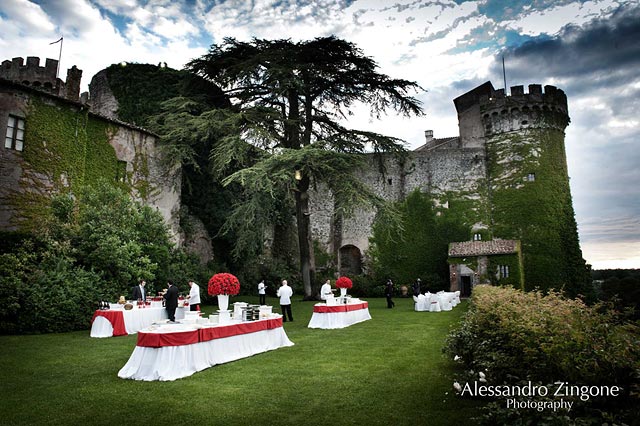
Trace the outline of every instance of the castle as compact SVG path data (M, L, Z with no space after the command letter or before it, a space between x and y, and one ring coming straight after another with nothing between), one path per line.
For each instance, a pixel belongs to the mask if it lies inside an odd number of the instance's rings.
M564 145L564 130L570 121L564 92L552 86L529 85L526 93L522 85L511 87L511 96L487 82L455 99L460 136L440 139L427 130L425 144L401 158L386 155L381 169L372 155L369 167L359 171L360 178L385 200L400 201L415 189L432 197L438 215L456 209L464 209L460 222L468 231L468 241L451 241L449 248L450 288L468 294L474 284L487 281L522 286L525 276L529 287L559 287L571 282L584 266L580 251L569 186ZM180 204L179 172L174 169L170 180L161 169L157 149L157 135L117 119L118 102L111 92L104 73L97 73L90 86L91 95L78 95L81 71L71 67L64 83L56 75L57 61L47 59L45 67L40 67L38 58L28 58L25 67L20 57L2 63L0 70L0 129L5 129L5 147L0 156L0 230L17 230L28 226L42 197L106 176L124 184L134 197L159 209L180 242L177 214ZM320 187L310 196L312 237L337 259L339 271L344 274L362 273L364 256L368 248L375 211L360 210L354 217L342 217L334 212L331 194Z
M179 242L178 213L180 201L179 170L165 170L160 164L157 135L139 127L96 112L90 107L88 93L79 94L82 72L74 66L67 71L66 82L57 77L58 60L47 59L43 68L38 57L28 57L25 64L22 57L3 61L0 67L0 127L5 135L4 147L0 152L0 231L29 231L37 228L42 209L51 195L76 190L82 185L104 179L126 188L134 198L157 209L171 229L175 239Z
M399 201L412 191L418 190L431 196L439 214L444 214L454 206L464 206L465 211L460 220L468 231L468 241L452 241L449 247L450 289L469 294L473 285L483 282L506 283L521 287L526 275L528 287L557 288L573 282L584 269L579 246L569 186L564 141L564 131L569 122L566 94L553 86L529 85L527 94L522 86L511 87L511 96L487 82L453 100L458 116L460 137L433 138L433 131L425 131L425 143L401 161L389 155L383 160L386 173L382 173L372 157L368 168L360 172L362 179L380 196L388 200ZM362 268L362 257L368 248L375 211L361 211L351 219L334 215L330 194L320 191L313 198L313 233L329 251L337 254L341 273L358 274Z

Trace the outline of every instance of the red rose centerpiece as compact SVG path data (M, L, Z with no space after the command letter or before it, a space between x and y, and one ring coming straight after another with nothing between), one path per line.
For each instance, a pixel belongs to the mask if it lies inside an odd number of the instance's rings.
M208 283L208 294L214 296L218 296L218 304L221 311L227 311L228 309L229 295L236 295L239 293L240 285L239 280L233 274L225 273L219 273L212 276Z
M346 295L347 288L348 289L352 288L353 284L351 279L345 276L342 276L336 280L336 287L340 289L341 293L341 297Z

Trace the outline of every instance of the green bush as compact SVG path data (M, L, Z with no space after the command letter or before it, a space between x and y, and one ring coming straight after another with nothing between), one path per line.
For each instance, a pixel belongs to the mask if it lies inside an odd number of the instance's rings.
M590 416L602 417L609 409L622 409L638 402L637 396L640 367L640 334L637 326L629 324L620 324L615 312L602 305L588 306L579 299L566 299L554 292L544 295L539 292L523 292L512 288L488 286L478 286L474 288L471 306L459 327L448 336L444 351L452 357L458 357L465 365L468 371L483 371L489 384L516 384L530 381L544 385L560 381L582 386L621 386L625 393L622 397L611 399L591 399L587 401L575 401L581 408L569 414L577 416L586 413ZM490 417L496 421L495 414Z
M11 244L0 252L0 333L60 332L87 328L99 300L115 301L120 294L129 297L133 285L141 278L147 280L149 295L166 287L166 281L171 278L183 294L188 292L187 280L192 279L199 283L206 302L206 287L211 271L171 242L168 230L159 213L131 200L127 194L105 183L101 183L95 187L86 187L77 199L65 194L54 197L51 202L51 215L37 237L23 235L9 240Z
M353 296L362 297L384 297L384 290L385 284L384 282L380 282L373 278L365 275L351 277L353 283L353 287L347 292Z

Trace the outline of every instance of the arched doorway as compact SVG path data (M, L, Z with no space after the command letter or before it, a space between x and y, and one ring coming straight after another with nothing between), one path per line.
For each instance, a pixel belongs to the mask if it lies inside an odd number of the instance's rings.
M340 248L340 267L339 269L340 275L360 275L362 272L362 257L361 252L359 248L353 245L346 245Z

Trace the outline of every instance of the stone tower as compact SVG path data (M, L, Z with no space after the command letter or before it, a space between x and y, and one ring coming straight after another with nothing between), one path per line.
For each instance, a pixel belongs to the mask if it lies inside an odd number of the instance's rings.
M489 228L493 238L521 240L527 288L581 288L586 270L580 249L569 184L563 132L570 121L565 93L553 86L529 85L527 94L522 86L511 87L511 96L506 96L503 89L497 90L488 82L454 100L459 119L461 146L485 146L490 220Z
M45 66L40 66L40 57L27 57L25 65L22 57L17 57L10 60L4 60L0 66L0 78L65 98L72 101L78 102L80 98L79 94L82 71L75 66L67 70L67 77L65 82L57 77L58 67L58 61L53 59L47 58L45 62Z

